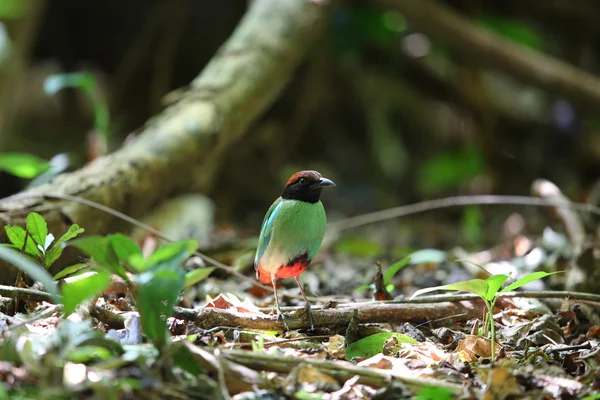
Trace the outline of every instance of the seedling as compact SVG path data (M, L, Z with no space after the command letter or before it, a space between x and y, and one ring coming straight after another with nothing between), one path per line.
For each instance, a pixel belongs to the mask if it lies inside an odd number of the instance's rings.
M485 280L479 279L475 279L447 285L421 289L415 292L411 298L412 299L422 294L440 290L465 291L475 294L482 298L487 310L487 314L484 323L484 335L490 334L491 340L491 359L495 361L495 334L493 314L493 308L498 298L504 293L514 290L534 281L564 271L560 271L549 273L541 271L528 274L511 284L502 289L501 288L510 275L503 274L493 275Z

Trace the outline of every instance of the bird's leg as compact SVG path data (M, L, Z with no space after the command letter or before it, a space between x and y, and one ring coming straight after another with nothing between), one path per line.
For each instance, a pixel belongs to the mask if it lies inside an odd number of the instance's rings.
M281 316L281 320L282 320L285 327L286 331L290 330L285 319L285 317L283 313L280 308L277 292L276 283L276 278L274 272L271 276L272 285L274 290L276 307L277 313L277 319L278 321Z
M305 303L305 308L308 315L311 326L311 330L314 331L314 321L312 313L310 304L306 297L304 290L299 280L298 276L296 276L295 279L297 284L304 299Z

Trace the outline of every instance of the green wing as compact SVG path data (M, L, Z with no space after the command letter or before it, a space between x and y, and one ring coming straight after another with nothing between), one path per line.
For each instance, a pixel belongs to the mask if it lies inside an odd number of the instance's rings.
M259 262L262 257L268 246L270 241L274 223L277 215L277 213L283 203L282 197L279 197L271 206L268 210L265 216L261 229L258 246L255 258L255 269L257 269Z

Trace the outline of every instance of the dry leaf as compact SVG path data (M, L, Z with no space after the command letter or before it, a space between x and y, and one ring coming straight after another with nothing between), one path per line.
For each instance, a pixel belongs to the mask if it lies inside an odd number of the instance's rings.
M459 359L465 362L471 362L476 360L480 357L486 358L491 357L491 340L480 336L470 335L463 340L459 340L457 348L454 353ZM495 346L497 355L501 351L501 346L497 342Z
M330 357L340 359L345 359L345 349L346 341L344 336L338 335L330 337L329 341L322 344L324 349Z
M233 310L238 312L257 313L261 313L261 311L246 298L243 302L239 300L236 296L230 293L221 293L214 299L208 302L203 308L213 308L229 310Z

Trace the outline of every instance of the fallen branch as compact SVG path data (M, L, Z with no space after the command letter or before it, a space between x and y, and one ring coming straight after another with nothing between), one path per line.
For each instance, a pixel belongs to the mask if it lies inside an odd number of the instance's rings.
M0 285L0 296L10 298L16 298L20 300L37 302L41 302L56 303L56 298L52 295L46 292L40 291L39 290Z
M376 0L379 4L403 13L409 22L427 34L446 43L457 51L474 56L475 60L495 69L502 70L514 75L524 81L545 89L552 93L579 101L586 101L596 104L600 103L600 79L589 73L574 66L542 53L535 52L510 42L487 30L476 26L473 22L439 3L429 0Z
M359 375L359 383L377 387L385 386L394 380L400 381L413 388L420 388L432 386L446 388L456 395L462 392L462 385L450 383L441 380L413 377L390 370L358 367L348 362L340 361L319 360L308 358L288 357L236 350L228 350L221 352L222 356L229 360L255 370L288 373L301 364L307 364L322 372L335 378L342 382Z
M485 307L481 301L453 303L414 304L359 303L351 307L324 309L313 308L314 325L315 329L324 328L332 329L347 327L356 313L358 318L357 323L394 323L398 324L406 322L417 323L431 322L435 326L437 320L443 320L445 325L480 317L484 314ZM245 313L229 310L210 308L204 308L196 310L176 308L174 317L194 321L199 328L210 329L216 326L226 326L245 329L270 330L284 331L283 322L274 315L259 313ZM309 319L303 308L293 315L287 314L286 322L291 330L306 329L310 327Z

